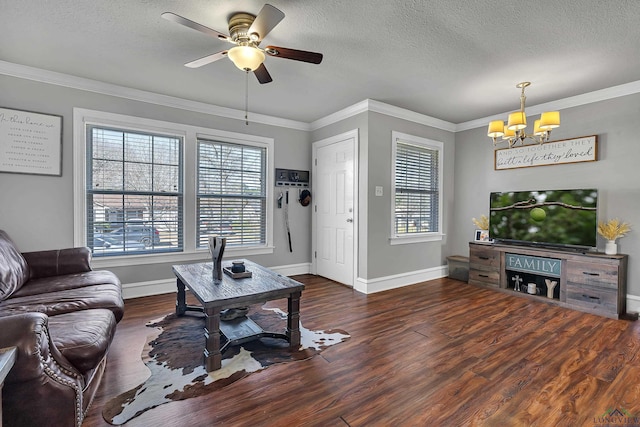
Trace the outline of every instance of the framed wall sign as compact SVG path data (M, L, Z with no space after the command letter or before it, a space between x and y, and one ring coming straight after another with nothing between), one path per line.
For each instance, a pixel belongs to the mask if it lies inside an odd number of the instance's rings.
M494 170L501 170L527 167L597 161L597 135L588 136L564 140L554 141L542 144L533 144L511 148L500 149L494 151L495 160L494 165Z
M46 114L28 111L4 108L0 108L0 172L32 174L58 176L62 176L62 116Z

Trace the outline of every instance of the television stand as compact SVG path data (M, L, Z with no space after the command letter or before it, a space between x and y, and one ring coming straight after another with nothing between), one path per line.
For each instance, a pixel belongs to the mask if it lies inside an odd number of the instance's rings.
M497 243L470 242L469 271L469 283L568 308L616 319L638 319L638 313L626 313L626 282L628 255L606 255L602 253L590 252L585 253L555 249ZM529 283L536 285L530 288Z

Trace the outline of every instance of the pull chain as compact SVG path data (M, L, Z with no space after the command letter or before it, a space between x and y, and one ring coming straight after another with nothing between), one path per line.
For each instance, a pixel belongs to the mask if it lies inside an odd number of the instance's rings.
M249 71L247 68L245 76L245 123L248 127L249 124L248 119L248 77Z

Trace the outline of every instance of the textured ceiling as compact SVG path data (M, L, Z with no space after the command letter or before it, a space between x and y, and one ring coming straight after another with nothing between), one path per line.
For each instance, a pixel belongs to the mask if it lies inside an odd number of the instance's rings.
M268 56L265 63L274 81L261 86L251 74L249 82L249 110L254 112L308 123L368 98L455 123L459 123L519 108L517 82L527 80L533 83L527 91L527 106L535 105L640 80L640 0L492 0L383 1L379 0L270 0L271 4L285 13L285 18L262 43L324 53L324 60L320 66ZM232 45L160 18L162 12L170 11L227 34L227 18L236 11L258 14L264 2L245 0L26 0L16 1L2 0L0 19L0 60L240 110L244 108L245 75L226 59L192 70L182 64L227 48Z

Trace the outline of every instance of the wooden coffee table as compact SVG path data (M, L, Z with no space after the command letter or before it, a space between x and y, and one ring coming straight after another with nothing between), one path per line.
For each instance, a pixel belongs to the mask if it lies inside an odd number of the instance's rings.
M187 311L196 311L203 312L205 316L205 343L204 354L206 371L221 369L222 353L227 347L263 337L269 337L286 339L291 347L300 346L299 311L301 294L305 285L247 260L243 260L247 271L253 273L251 278L234 279L224 273L221 281L213 280L212 262L171 266L177 278L177 291L176 314L181 317ZM282 333L264 331L247 316L227 322L220 322L220 313L222 309L241 307L286 297L288 300L288 313L286 330ZM187 305L185 291L188 287L201 305L197 306ZM226 341L221 348L221 329ZM231 267L231 261L223 262L223 267Z

